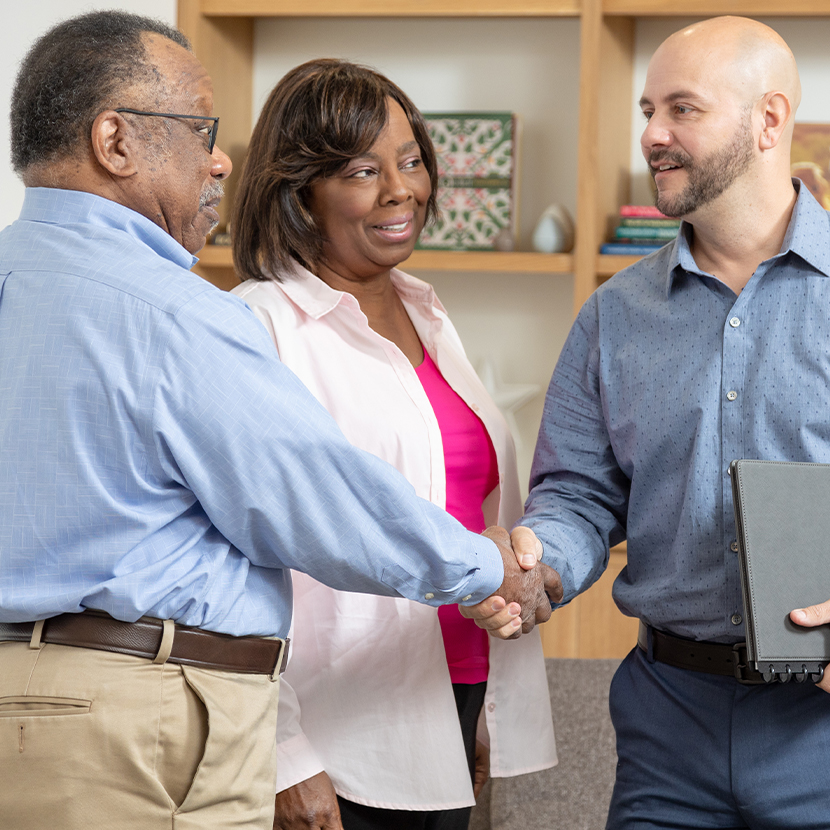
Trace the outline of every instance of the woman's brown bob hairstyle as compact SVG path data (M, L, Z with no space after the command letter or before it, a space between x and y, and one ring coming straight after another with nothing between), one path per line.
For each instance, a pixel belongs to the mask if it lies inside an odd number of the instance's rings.
M272 91L255 126L236 196L231 220L234 265L241 278L273 279L295 259L312 272L322 256L323 236L309 208L310 184L335 174L351 160L368 152L388 120L387 103L389 97L397 102L407 115L433 189L427 205L427 222L437 215L435 199L437 172L435 153L423 117L408 97L390 80L370 68L335 59L316 59L300 65L284 76Z

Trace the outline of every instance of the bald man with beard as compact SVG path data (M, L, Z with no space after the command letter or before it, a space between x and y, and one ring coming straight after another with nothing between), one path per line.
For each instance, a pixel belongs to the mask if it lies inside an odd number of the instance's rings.
M620 757L608 828L830 828L830 697L830 683L757 685L761 677L746 669L744 618L728 465L738 457L830 463L830 361L830 226L827 213L789 170L791 136L801 86L790 48L771 28L752 20L724 16L695 24L667 38L651 59L640 105L647 121L640 143L656 187L656 204L665 214L683 219L677 239L606 282L582 307L553 375L536 452L524 524L534 529L544 545L543 561L561 573L565 603L594 583L607 565L609 547L627 539L627 565L614 584L614 597L621 610L641 620L639 641L614 677L610 703ZM792 611L793 621L810 626L830 621L830 604Z

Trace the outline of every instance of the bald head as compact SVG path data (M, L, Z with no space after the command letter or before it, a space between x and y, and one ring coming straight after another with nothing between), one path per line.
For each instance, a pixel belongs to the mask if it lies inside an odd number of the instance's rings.
M729 89L745 107L751 107L765 94L774 91L782 92L788 99L794 113L800 103L801 89L797 66L793 54L783 39L771 28L757 21L740 17L725 16L702 21L671 35L656 51L649 68L650 73L653 64L657 70L667 64L679 62L686 68L696 67L695 73L702 82L715 82Z
M658 207L671 216L702 217L701 210L734 213L737 205L757 203L759 194L779 193L779 202L792 197L789 163L795 110L800 100L800 84L794 56L779 35L764 24L741 17L720 17L697 23L670 36L656 51L650 63L640 104L647 121L640 143L656 186Z

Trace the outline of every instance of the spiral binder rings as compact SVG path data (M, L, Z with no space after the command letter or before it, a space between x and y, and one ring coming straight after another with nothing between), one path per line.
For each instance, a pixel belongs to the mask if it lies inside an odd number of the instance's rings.
M766 682L819 682L830 659L830 625L808 628L796 625L789 618L789 611L826 601L830 594L830 464L745 460L735 460L730 467L745 615L748 661L751 667L762 673Z

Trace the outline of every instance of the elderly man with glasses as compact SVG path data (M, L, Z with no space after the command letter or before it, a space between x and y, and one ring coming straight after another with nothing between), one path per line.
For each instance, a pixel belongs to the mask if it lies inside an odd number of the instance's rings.
M517 532L514 554L507 531L493 528L490 539L469 533L440 509L419 498L392 468L350 446L324 410L279 361L267 334L243 303L188 272L218 217L216 208L232 164L217 145L211 82L179 33L162 24L119 12L96 12L59 24L36 43L22 64L12 99L12 157L27 189L21 217L0 236L0 828L54 828L271 828L274 805L276 701L291 611L290 567L340 589L401 596L430 604L477 604L482 623L500 636L516 636L551 613L543 582L557 595L556 574L536 564L536 537ZM532 565L523 571L516 560L524 553Z

